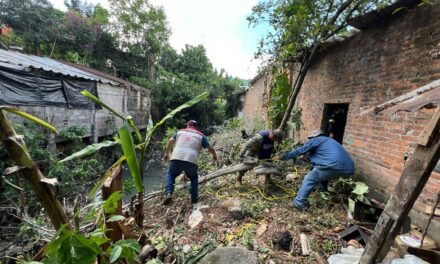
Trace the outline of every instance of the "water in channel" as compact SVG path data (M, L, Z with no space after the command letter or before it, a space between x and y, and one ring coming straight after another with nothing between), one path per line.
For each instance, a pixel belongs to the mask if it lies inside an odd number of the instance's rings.
M143 180L144 190L145 194L156 191L160 190L164 186L165 182L165 177L167 170L167 166L162 163L163 162L157 161L150 162L146 162L145 170L143 176ZM131 177L130 172L127 166L124 166L123 172L123 176L124 180ZM135 190L131 193L125 193L124 201L130 201L131 197L135 194Z

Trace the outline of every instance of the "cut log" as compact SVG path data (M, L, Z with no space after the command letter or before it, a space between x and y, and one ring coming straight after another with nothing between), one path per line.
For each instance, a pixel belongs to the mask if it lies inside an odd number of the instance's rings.
M113 193L118 191L122 191L122 171L121 164L112 170L111 174L105 181L103 185L102 190L103 201L107 200ZM108 238L115 242L122 239L122 234L123 234L119 221L114 221L112 222L107 222L105 223L108 230L106 234ZM117 211L113 215L122 215L122 202L120 199L118 202ZM106 219L112 215L106 215Z

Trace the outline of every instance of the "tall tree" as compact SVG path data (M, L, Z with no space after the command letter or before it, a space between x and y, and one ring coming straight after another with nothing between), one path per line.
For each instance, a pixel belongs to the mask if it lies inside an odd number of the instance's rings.
M73 10L87 17L91 17L94 13L94 5L85 0L86 1L80 0L65 0L64 3L67 8L68 6L68 9Z
M292 110L310 66L316 57L323 42L330 38L347 30L349 20L357 16L361 15L385 5L393 2L393 0L261 0L253 9L253 13L247 18L251 25L256 25L260 23L268 23L272 28L262 40L257 56L270 56L272 62L282 62L293 57L300 61L299 71L296 79L292 81L288 105L279 127L282 130L286 129Z
M145 71L148 80L153 81L155 72L155 65L158 59L161 49L166 46L169 38L170 31L167 25L165 12L162 7L155 7L146 0L109 0L112 7L110 14L111 14L111 32L115 35L121 49L131 52L136 57L140 58L138 62L140 67Z
M49 43L53 43L56 39L60 37L60 30L59 25L64 18L63 12L53 8L48 0L2 0L0 3L0 21L11 27L23 40L26 49L34 53L39 53L42 44Z

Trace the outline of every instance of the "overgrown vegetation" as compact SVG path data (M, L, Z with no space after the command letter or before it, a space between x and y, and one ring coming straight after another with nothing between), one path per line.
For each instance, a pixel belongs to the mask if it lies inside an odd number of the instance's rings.
M235 94L239 89L240 80L229 75L222 69L216 70L207 57L205 48L201 45L196 46L186 45L182 51L175 51L169 44L170 31L165 12L162 7L158 7L145 0L111 0L109 10L82 0L71 0L65 1L69 11L63 12L53 8L48 0L5 0L0 2L0 25L11 28L11 33L0 36L0 41L13 46L21 46L27 52L86 65L131 81L152 91L153 120L158 121L171 110L203 92L209 92L210 96L207 100L190 109L185 110L173 120L173 126L180 127L189 119L197 119L202 128L221 124L225 119L233 117L238 98Z

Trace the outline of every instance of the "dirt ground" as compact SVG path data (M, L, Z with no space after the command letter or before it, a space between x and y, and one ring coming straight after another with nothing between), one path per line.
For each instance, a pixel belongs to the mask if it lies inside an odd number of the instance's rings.
M188 225L188 220L193 208L191 204L187 190L181 190L174 193L173 203L167 206L161 205L162 197L149 201L145 206L147 225L145 232L159 251L159 257L166 263L178 262L186 256L194 256L207 253L206 245L210 244L210 251L221 245L241 245L257 253L261 263L316 263L313 256L302 256L300 234L304 233L308 237L311 250L325 258L339 251L345 242L337 238L337 233L346 228L350 222L346 217L346 213L337 196L326 196L325 200L318 192L311 195L311 209L302 213L289 205L301 181L302 177L308 170L302 168L293 183L287 183L281 176L274 179L274 183L268 186L264 185L263 181L251 173L245 176L242 188L235 185L235 175L223 176L199 187L200 196L199 203L207 207L200 209L204 218L196 227L192 228ZM228 200L237 200L241 203L239 212L229 213L227 207ZM288 250L282 249L278 242L281 235L287 236ZM290 235L293 243L288 243Z

